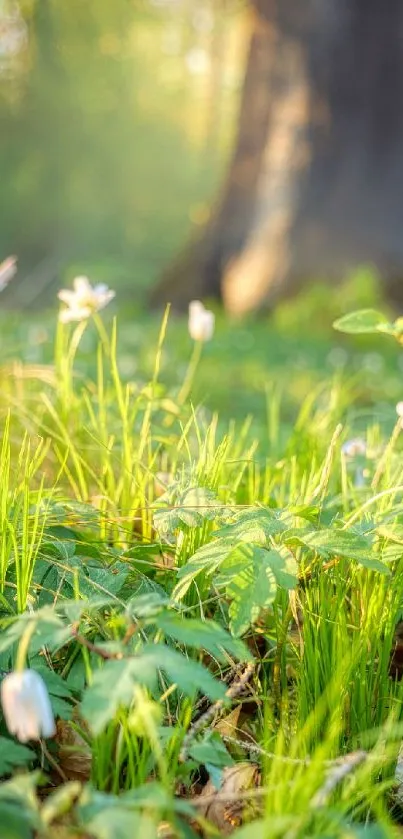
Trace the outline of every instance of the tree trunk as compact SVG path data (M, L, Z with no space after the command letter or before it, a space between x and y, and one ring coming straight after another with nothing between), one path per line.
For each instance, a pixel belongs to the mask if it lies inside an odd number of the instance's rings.
M193 297L221 295L228 309L240 313L272 303L276 296L291 291L304 281L320 277L336 279L355 266L364 263L374 263L396 296L403 273L403 48L403 3L397 0L299 0L255 0L252 4L252 32L240 110L237 141L222 193L203 232L169 268L157 292L158 298L183 307Z

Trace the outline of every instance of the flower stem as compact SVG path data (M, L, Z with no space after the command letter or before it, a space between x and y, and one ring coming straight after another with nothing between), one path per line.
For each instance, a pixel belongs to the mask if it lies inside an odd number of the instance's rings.
M202 352L203 342L201 341L195 341L194 348L189 363L183 383L178 395L178 404L183 406L190 393L196 371L200 361Z
M15 667L15 671L21 672L25 669L29 646L33 635L35 631L36 625L35 621L31 620L28 624L25 630L22 635L18 648L16 659Z

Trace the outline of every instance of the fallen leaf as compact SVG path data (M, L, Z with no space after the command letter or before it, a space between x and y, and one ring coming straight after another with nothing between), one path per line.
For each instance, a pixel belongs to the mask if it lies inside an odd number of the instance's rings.
M199 813L205 817L211 824L215 826L225 835L230 835L234 829L241 825L246 811L248 811L248 817L253 804L244 796L239 794L257 788L259 784L259 769L256 764L248 762L241 762L235 765L223 769L221 787L217 790L211 781L207 783L198 799L194 800Z
M58 746L58 763L60 768L68 780L73 780L86 781L90 778L92 757L90 748L84 739L69 721L58 720L57 725L57 730L55 739ZM80 726L83 726L81 719Z
M240 703L226 716L218 721L214 727L216 731L218 731L222 737L231 737L236 738L239 733L239 719L242 707Z

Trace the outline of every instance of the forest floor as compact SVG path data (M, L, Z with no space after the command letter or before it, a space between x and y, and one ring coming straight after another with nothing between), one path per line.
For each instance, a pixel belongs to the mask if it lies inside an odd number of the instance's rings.
M168 313L160 317L120 313L118 297L107 310L80 324L56 324L56 315L2 315L0 494L0 667L3 686L13 670L36 670L44 680L56 722L56 736L36 740L21 736L21 718L15 722L19 741L0 719L0 819L2 839L31 836L118 839L233 835L235 839L397 837L403 810L403 772L398 757L403 734L403 651L396 628L403 617L403 472L401 422L395 406L403 398L403 351L387 336L350 338L331 329L333 320L356 306L379 305L376 290L364 275L335 293L319 286L261 319L232 322L218 311L214 337L200 347L189 338L186 321ZM24 695L26 713L42 716L33 696ZM21 712L18 694L8 719Z

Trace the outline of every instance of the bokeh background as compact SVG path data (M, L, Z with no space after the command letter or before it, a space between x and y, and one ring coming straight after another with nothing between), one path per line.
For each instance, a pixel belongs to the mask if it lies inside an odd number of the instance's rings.
M87 274L92 282L105 282L118 293L105 318L119 314L121 375L147 380L153 367L161 312L171 293L153 294L169 271L175 282L175 261L209 224L224 192L219 238L230 253L249 238L252 242L242 281L244 288L252 287L275 196L285 194L291 208L296 199L292 178L309 187L303 218L309 220L301 253L326 255L328 267L336 266L331 279L311 269L265 311L236 322L217 305L217 335L204 349L203 361L194 384L193 398L228 417L251 417L257 436L267 438L268 412L276 410L273 389L281 396L284 417L293 419L307 393L319 394L323 378L344 376L345 402L354 391L358 423L367 421L360 405L391 423L394 418L393 402L401 398L402 352L379 338L348 339L332 331L333 320L351 309L367 306L386 307L384 276L392 277L395 289L401 288L402 148L401 116L395 93L403 86L403 64L397 41L402 14L399 3L386 15L377 2L343 4L306 0L296 16L294 3L274 4L263 0L0 0L0 260L16 253L19 273L0 297L4 363L20 359L39 366L52 358L57 292L79 274ZM177 387L186 371L191 345L185 321L172 312L164 355L164 381ZM187 272L180 268L187 298L199 296L197 249ZM96 336L89 329L80 347L88 370L95 366ZM268 231L272 254L288 257ZM237 243L236 222L240 210L247 216ZM325 217L329 224L322 239L319 221ZM261 167L252 190L254 161ZM199 295L210 305L208 285ZM209 263L204 260L204 276L209 276ZM230 188L224 189L233 165ZM244 86L249 85L245 107Z
M17 254L19 262L18 280L6 294L9 302L23 306L42 306L49 302L55 289L79 272L107 282L132 301L141 299L192 230L205 221L213 195L220 181L233 137L248 35L245 4L237 0L112 0L20 0L0 0L0 150L1 170L0 255Z

